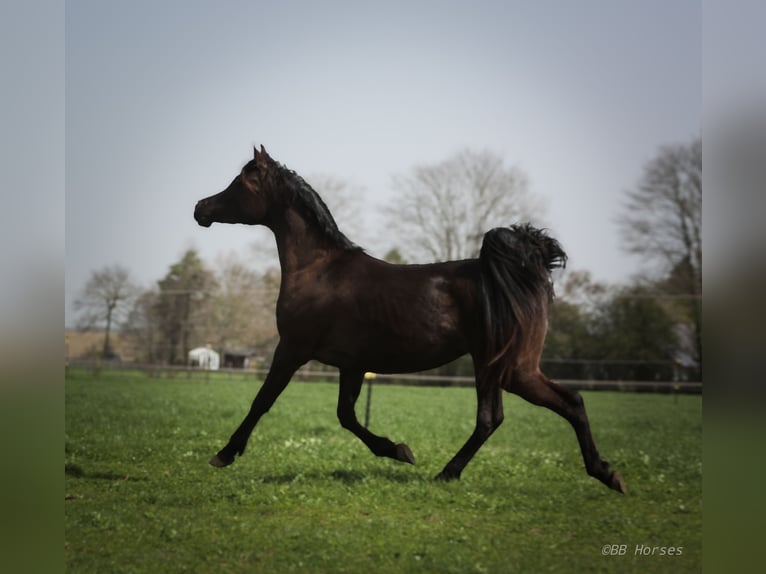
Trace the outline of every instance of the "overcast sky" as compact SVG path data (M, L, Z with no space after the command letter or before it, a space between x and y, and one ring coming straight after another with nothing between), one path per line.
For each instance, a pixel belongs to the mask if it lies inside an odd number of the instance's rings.
M701 6L689 0L625 2L606 0L512 2L389 1L385 2L148 2L143 0L115 3L73 0L66 4L66 271L67 324L74 324L71 303L94 269L122 263L145 288L161 278L186 249L194 246L211 264L218 255L233 251L250 256L252 242L264 234L246 226L198 227L192 216L195 201L223 189L251 156L253 144L263 144L274 158L304 176L323 173L346 179L361 189L368 251L379 256L394 244L378 215L392 200L391 178L417 164L437 162L466 147L492 150L528 174L531 192L546 198L548 226L570 255L569 268L590 270L597 279L623 283L639 270L639 262L622 252L616 222L624 192L638 181L643 165L665 144L686 143L701 133Z

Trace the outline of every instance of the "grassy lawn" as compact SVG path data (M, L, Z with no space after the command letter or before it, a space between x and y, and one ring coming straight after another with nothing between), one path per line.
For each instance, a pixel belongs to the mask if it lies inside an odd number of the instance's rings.
M370 429L410 446L418 462L413 466L375 457L350 433L342 429L335 418L336 384L293 382L256 428L245 455L224 470L211 467L206 462L224 444L246 412L260 382L222 377L159 379L136 373L105 372L98 375L74 370L66 379L65 559L68 571L79 573L246 572L700 572L702 557L702 436L701 397L598 392L583 393L597 444L604 457L623 472L630 493L623 497L585 474L574 433L562 418L511 395L505 395L505 422L466 468L460 481L444 484L432 479L469 436L476 413L473 389L375 386ZM667 556L668 548L680 548L681 556ZM364 392L356 409L363 419Z

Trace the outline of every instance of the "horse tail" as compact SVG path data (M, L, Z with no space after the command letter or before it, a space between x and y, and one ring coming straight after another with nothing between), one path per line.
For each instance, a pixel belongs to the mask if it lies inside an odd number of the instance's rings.
M565 267L567 256L558 241L549 236L545 230L538 229L527 223L489 230L484 236L479 257L482 277L482 311L487 347L487 365L496 365L503 357L514 358L525 338L534 327L534 321L546 320L547 307L554 295L551 275L552 269ZM508 361L501 361L499 376L503 376L510 365Z

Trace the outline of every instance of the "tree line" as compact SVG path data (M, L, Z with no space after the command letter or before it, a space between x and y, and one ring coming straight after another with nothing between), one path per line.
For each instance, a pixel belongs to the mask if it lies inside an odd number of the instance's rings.
M556 280L557 299L551 313L543 361L547 374L558 379L656 380L701 380L702 358L701 329L701 139L662 147L646 165L639 180L623 194L622 209L616 216L625 252L639 255L645 267L628 285L609 285L595 281L586 270L567 271ZM150 363L185 364L190 349L206 344L218 350L247 349L268 360L278 339L274 311L279 288L278 264L257 273L245 258L231 254L212 265L202 260L196 250L190 249L149 289L138 289L128 269L116 264L93 272L75 302L81 328L102 327L105 334L101 357L114 357L110 335L115 329L131 342L136 360ZM483 234L490 228L520 221L543 222L544 205L530 193L524 172L516 166L507 166L501 157L489 151L465 150L439 163L416 166L392 181L398 199L386 213L393 240L385 259L395 263L437 261L477 256ZM339 178L323 175L308 179L330 207L340 226L359 232L359 195L353 185ZM470 374L470 360L465 358L440 369L440 374Z

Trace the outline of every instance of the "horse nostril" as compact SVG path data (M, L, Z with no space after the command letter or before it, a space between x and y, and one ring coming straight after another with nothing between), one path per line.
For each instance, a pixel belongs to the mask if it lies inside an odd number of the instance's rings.
M212 219L206 208L207 204L205 200L200 200L195 207L194 214L194 218L200 226L208 227L212 224Z

